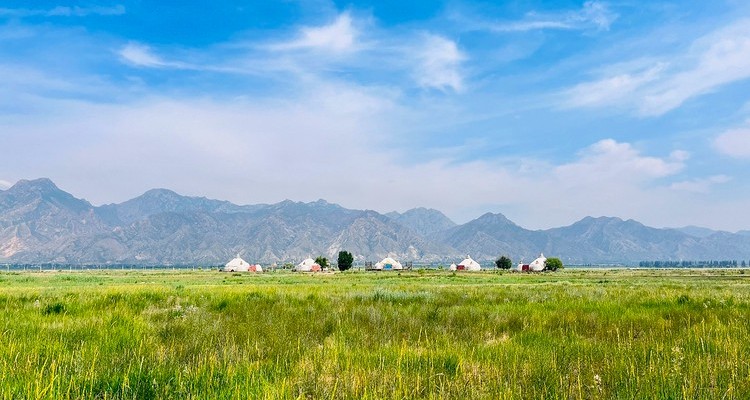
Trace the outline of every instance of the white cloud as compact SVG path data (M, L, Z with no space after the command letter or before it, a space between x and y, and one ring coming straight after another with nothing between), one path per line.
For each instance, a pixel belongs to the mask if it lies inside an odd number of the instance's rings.
M367 38L355 28L355 22L349 12L341 13L332 24L319 27L304 27L298 29L299 37L291 41L270 45L241 39L203 49L183 50L155 49L143 43L130 42L116 50L121 61L136 67L163 69L179 69L221 74L252 75L267 79L276 77L292 84L313 82L326 79L355 80L363 74L374 77L370 85L391 88L395 90L405 86L415 85L423 89L435 89L445 92L460 92L465 88L462 64L467 58L454 41L442 36L423 32L409 31L396 35L370 31ZM352 71L354 78L344 74L338 74L340 70Z
M581 83L566 91L565 96L568 100L566 105L574 107L582 107L593 106L597 107L615 104L627 99L637 90L647 84L656 80L665 68L665 64L660 63L645 70L626 73L604 78L596 81Z
M175 69L198 70L210 70L220 72L220 67L195 65L180 61L175 61L165 60L154 52L149 46L134 42L129 42L117 52L121 59L127 63L138 67L153 68L166 68ZM237 72L227 70L226 72Z
M607 138L584 149L569 162L558 164L532 157L521 160L475 160L468 162L448 153L423 162L415 161L408 149L392 146L393 139L410 133L412 124L403 124L404 119L425 124L433 114L425 111L413 114L408 105L398 103L397 95L342 83L319 81L302 92L274 99L184 99L148 97L134 104L93 105L82 103L62 103L53 105L59 112L39 118L21 118L16 121L0 121L0 128L4 132L5 174L25 178L49 176L62 187L97 204L123 201L154 187L166 187L187 195L207 196L245 204L279 201L288 198L298 201L311 201L321 198L353 208L368 208L384 212L422 206L437 208L462 222L488 211L501 211L524 227L541 228L564 225L588 215L610 215L637 219L657 226L676 226L703 222L691 219L701 211L713 210L714 219L721 217L722 200L707 205L693 201L687 184L670 186L663 181L684 169L688 154L679 150L663 156L647 155L632 145ZM739 229L736 217L721 226L726 229ZM29 157L29 149L34 149L35 157ZM384 192L397 194L383 197Z
M728 130L714 139L713 144L714 148L723 154L736 158L750 158L750 126Z
M511 22L480 23L479 26L484 29L496 32L522 32L536 30L578 30L594 28L600 30L608 30L613 22L618 18L617 14L613 13L605 3L597 1L587 1L580 10L559 13L555 14L537 13L535 12L527 14L523 20Z
M561 183L571 187L578 187L585 186L590 188L602 184L607 185L611 182L617 182L622 183L628 181L637 183L673 175L683 169L686 153L681 151L672 154L666 159L643 156L630 143L620 143L612 139L604 139L583 150L578 161L556 167L554 173Z
M685 101L711 92L729 83L750 78L750 19L742 19L725 28L719 29L694 41L689 51L682 54L671 55L668 61L655 61L651 66L604 76L591 82L585 82L577 85L565 92L565 105L576 107L602 107L617 104L628 107L643 116L658 116L680 107Z
M415 61L416 67L414 74L415 79L422 88L433 88L441 90L451 89L455 91L461 91L463 88L463 79L460 70L461 63L465 60L465 56L458 48L455 42L440 36L430 34L426 34L420 44L420 48L416 49L416 57Z
M606 4L598 1L587 1L584 5L583 9L575 16L572 18L584 22L588 22L592 23L601 30L608 30L612 23L616 20L618 16L609 10Z
M743 19L728 27L713 33L699 40L694 43L693 54L688 55L685 61L689 67L674 74L652 90L648 90L639 109L644 115L660 115L678 107L687 100L710 92L727 83L750 78L750 19Z
M0 179L0 190L3 190L8 188L12 186L12 183L6 180L4 180Z
M305 27L301 28L297 38L291 41L272 46L272 49L281 50L308 49L325 50L335 52L347 52L356 49L358 32L353 23L350 13L346 12L339 15L332 24L316 27Z
M122 59L131 64L144 67L166 67L168 64L158 56L154 54L149 47L138 43L131 42L120 49L119 54Z
M716 175L706 178L700 178L677 182L670 185L670 189L680 191L699 193L708 193L713 186L718 184L722 184L730 181L731 177L724 175Z
M59 6L49 9L22 9L0 8L0 16L19 17L44 16L49 17L83 17L91 15L109 16L112 15L121 15L125 14L126 10L122 4L109 7L97 6L86 7L74 6Z

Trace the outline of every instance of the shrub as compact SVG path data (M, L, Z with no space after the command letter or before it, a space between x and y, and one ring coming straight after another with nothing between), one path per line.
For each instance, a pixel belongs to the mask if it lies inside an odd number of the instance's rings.
M501 256L500 258L495 261L495 264L498 269L510 269L512 266L512 262L510 258L506 256Z
M345 271L351 268L354 260L353 256L350 252L346 251L340 251L338 255L338 269L341 271Z
M60 302L56 302L51 304L47 304L42 312L46 315L55 314L61 314L65 312L66 308L64 304Z
M558 258L553 257L551 258L547 258L545 265L545 270L555 271L559 269L563 269L564 267L562 261Z

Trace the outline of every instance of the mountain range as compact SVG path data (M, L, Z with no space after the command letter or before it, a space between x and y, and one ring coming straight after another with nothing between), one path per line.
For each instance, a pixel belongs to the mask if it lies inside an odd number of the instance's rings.
M417 208L401 213L394 212L383 214L370 210L352 210L322 200L306 203L287 200L274 204L238 205L225 201L183 196L167 189L154 189L124 203L95 206L60 189L48 178L21 181L6 190L0 190L0 263L59 263L198 264L211 265L222 264L238 253L252 262L297 262L306 257L321 255L334 259L340 250L350 251L358 261L376 261L386 256L417 262L454 262L468 255L480 261L492 261L500 255L510 256L514 261L530 261L540 253L561 258L567 264L631 264L643 260L744 260L750 258L750 234L746 231L732 233L697 227L666 229L648 227L636 221L609 217L587 217L569 226L544 230L529 230L519 226L500 214L488 213L459 226L438 210Z

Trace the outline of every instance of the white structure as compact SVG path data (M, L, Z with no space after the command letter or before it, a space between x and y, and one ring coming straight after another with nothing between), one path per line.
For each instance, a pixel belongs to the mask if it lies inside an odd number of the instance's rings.
M321 271L321 266L315 262L312 258L307 258L300 263L295 267L295 271L300 272L310 272Z
M373 268L377 270L402 270L403 268L401 263L397 261L390 257L387 257L375 264Z
M529 264L525 264L522 262L515 266L511 268L511 271L524 272L529 272L527 271L536 272L540 272L544 270L546 265L546 258L542 253L539 257Z
M529 264L529 270L533 271L534 272L538 272L543 271L546 265L546 257L541 252L540 257L539 257Z
M456 271L457 269L457 267L455 263L454 263L450 265L449 268L450 271Z
M224 266L223 270L229 272L262 272L262 267L258 264L253 265L248 263L244 260L238 255Z
M469 256L467 256L467 258L462 261L456 266L456 270L477 271L481 270L481 267L479 263L474 260Z

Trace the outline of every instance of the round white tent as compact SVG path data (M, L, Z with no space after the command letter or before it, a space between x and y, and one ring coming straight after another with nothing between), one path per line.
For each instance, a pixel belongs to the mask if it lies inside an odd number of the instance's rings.
M539 257L529 264L529 268L531 271L538 272L543 271L546 265L546 257L545 257L542 252Z
M455 263L454 263L450 265L449 268L450 271L456 271L457 269L457 267Z
M238 256L233 259L224 266L224 271L233 272L242 272L250 270L250 264Z
M319 271L321 270L321 266L315 262L312 258L307 258L300 263L295 267L295 271L300 272L304 272Z
M374 269L381 270L399 270L403 269L402 264L390 257L387 257L382 260L374 265Z
M457 266L457 270L476 271L482 270L481 269L481 265L470 257L471 256L467 256L467 258L462 261Z

